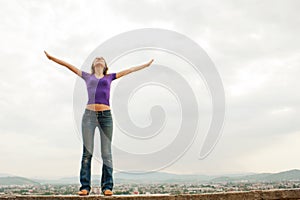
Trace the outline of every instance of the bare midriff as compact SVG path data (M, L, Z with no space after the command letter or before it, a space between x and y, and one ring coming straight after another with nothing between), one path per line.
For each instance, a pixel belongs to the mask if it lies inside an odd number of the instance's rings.
M103 104L88 104L86 107L87 109L95 111L99 111L110 110L110 106Z

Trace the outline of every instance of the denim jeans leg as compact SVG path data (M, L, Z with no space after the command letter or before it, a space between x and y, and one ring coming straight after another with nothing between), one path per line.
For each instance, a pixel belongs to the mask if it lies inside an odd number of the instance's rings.
M101 154L103 162L102 171L101 184L101 188L102 192L107 189L113 190L113 166L112 157L111 144L112 140L113 128L112 118L109 114L105 114L100 120L100 124L101 128L100 127L101 147Z
M91 190L91 162L93 153L94 145L94 135L97 124L93 118L92 114L87 114L85 113L82 120L82 131L83 147L83 151L81 164L80 175L80 179L81 185L80 190L85 189L89 191Z

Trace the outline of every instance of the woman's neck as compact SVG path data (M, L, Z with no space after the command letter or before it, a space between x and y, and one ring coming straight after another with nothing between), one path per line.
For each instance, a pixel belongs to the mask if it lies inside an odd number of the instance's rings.
M99 76L100 77L104 76L103 72L101 71L103 70L99 70L95 69L95 75Z

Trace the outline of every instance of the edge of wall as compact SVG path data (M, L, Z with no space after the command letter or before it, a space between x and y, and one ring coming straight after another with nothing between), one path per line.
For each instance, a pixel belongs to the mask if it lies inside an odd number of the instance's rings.
M132 195L128 196L124 195L116 195L108 197L101 195L91 195L83 197L82 196L74 195L27 195L5 196L0 196L0 200L15 200L19 199L26 200L38 200L53 199L67 200L71 199L73 200L85 198L90 199L88 200L105 199L109 198L112 199L137 200L194 200L198 199L205 200L249 200L257 199L264 200L284 199L289 200L296 200L296 199L300 200L300 188L298 189L293 189L261 190L257 190L241 192L228 192L216 193L194 194L170 195Z

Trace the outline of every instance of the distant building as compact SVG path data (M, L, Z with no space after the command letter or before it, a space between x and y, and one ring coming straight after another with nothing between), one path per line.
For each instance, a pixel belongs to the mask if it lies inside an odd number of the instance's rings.
M139 193L138 188L136 186L133 191L133 195L134 194L138 195Z
M92 191L94 194L98 194L98 196L101 192L100 191L100 187L92 187Z

